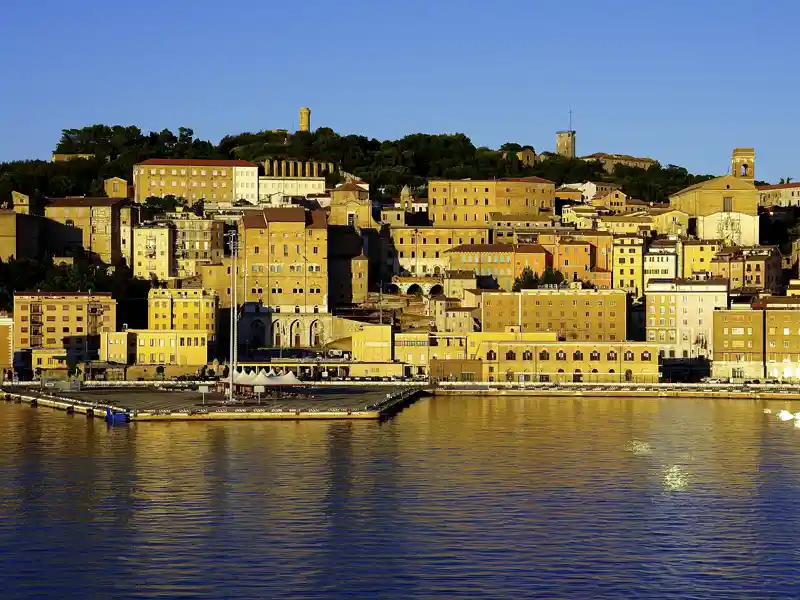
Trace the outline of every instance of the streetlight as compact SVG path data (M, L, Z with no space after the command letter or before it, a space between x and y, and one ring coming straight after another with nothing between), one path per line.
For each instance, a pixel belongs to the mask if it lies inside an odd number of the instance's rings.
M230 384L228 392L229 401L233 402L233 384L237 358L237 340L238 334L237 330L238 320L237 285L237 277L238 263L237 259L239 246L237 232L234 229L226 234L231 252L231 294L230 317L230 331L229 366Z

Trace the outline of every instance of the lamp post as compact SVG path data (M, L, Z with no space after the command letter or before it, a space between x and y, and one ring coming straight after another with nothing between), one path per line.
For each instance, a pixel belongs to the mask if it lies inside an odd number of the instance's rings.
M228 398L231 403L233 400L233 390L234 374L236 366L238 349L237 348L238 305L237 300L238 240L237 232L234 230L226 234L231 252L231 295L230 318L230 328L229 369L230 383L228 393Z

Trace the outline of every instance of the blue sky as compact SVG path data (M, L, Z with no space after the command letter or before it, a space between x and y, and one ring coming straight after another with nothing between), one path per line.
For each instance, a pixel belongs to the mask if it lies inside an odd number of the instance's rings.
M247 3L175 0L129 2L5 0L0 21L0 160L49 157L62 129L98 123L139 125L144 131L190 126L198 136L216 141L225 134L273 128L297 128L299 106L312 107L312 125L385 139L416 132L464 132L478 145L496 147L507 140L532 144L538 151L554 149L554 132L567 126L571 105L579 155L602 151L648 156L698 172L725 173L734 146L756 147L756 178L774 181L783 176L800 177L798 165L798 78L794 75L800 51L800 2L767 0L761 2L694 0L632 2L626 0L498 3L473 0L434 0Z

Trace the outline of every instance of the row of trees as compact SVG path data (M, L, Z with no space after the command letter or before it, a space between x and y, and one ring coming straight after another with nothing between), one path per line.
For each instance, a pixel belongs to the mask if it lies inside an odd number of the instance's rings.
M475 146L465 134L411 134L397 140L381 141L359 135L340 135L325 126L312 132L265 131L226 136L216 145L209 141L196 139L192 129L181 127L176 134L167 129L146 134L134 126L95 125L78 129L64 129L55 152L93 154L96 158L55 163L44 161L25 161L0 164L0 202L8 202L12 190L43 196L83 195L102 194L102 179L114 176L130 179L134 164L150 158L242 159L259 163L269 156L300 160L317 160L336 163L344 170L370 182L377 195L396 196L404 185L409 185L419 195L426 195L428 178L488 178L538 176L554 181L557 185L592 180L619 182L628 195L648 201L664 201L671 193L708 177L691 175L687 170L673 165L643 169L619 166L613 174L606 173L598 163L566 158L552 154L530 166L525 166L517 158L514 152L525 147L510 141L498 150ZM331 184L337 178L330 173Z

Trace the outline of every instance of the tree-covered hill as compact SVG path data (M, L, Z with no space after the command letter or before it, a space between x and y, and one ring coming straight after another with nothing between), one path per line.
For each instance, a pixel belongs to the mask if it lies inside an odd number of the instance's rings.
M599 164L552 155L527 168L518 161L513 151L525 147L515 143L504 144L499 151L477 146L464 134L412 134L397 140L382 141L358 135L341 136L326 126L310 132L267 131L226 136L217 144L195 138L192 129L180 127L176 136L170 129L146 134L134 126L95 125L79 129L64 129L55 152L95 154L95 159L62 162L28 161L0 163L0 203L7 204L13 190L40 196L88 195L102 194L102 180L115 175L131 180L133 164L149 158L237 158L259 163L267 157L333 162L343 170L369 181L377 196L391 197L398 195L403 185L409 185L418 195L426 195L428 178L492 178L537 175L559 184L596 180L618 182L631 197L651 201L664 201L671 193L708 177L691 175L683 168L671 165L647 170L621 166L612 174L605 173ZM510 151L505 159L503 149Z

